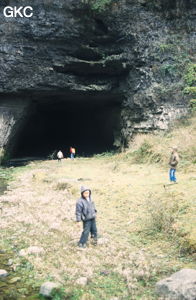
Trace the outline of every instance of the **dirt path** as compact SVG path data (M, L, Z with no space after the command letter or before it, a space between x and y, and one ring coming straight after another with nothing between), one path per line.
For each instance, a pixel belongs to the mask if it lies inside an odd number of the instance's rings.
M83 299L83 294L87 295L85 299L111 299L115 296L119 299L156 299L154 292L154 284L160 278L171 272L184 266L193 266L192 257L180 257L178 249L174 240L170 239L161 233L154 234L146 232L148 220L147 207L151 200L169 195L183 200L188 204L192 203L196 190L194 173L189 174L177 173L179 184L173 185L166 185L168 181L168 172L154 165L132 165L122 160L119 155L112 158L83 158L72 161L65 159L60 163L53 161L34 163L20 170L15 181L11 184L10 188L1 199L3 206L1 217L2 238L1 247L13 247L16 253L14 265L20 267L22 257L18 255L20 250L33 246L43 247L44 252L40 255L31 255L25 256L33 267L32 279L38 285L45 280L51 279L59 282L73 293L73 299ZM81 231L75 223L75 202L78 197L81 185L89 186L92 190L92 196L97 205L98 215L97 221L100 238L97 248L91 245L85 250L79 250L76 246ZM79 277L88 277L89 283L85 288L79 288L74 284Z

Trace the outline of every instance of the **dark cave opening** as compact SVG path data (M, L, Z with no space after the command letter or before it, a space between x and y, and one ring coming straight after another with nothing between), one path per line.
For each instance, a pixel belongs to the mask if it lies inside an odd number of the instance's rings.
M83 99L73 99L67 100L57 99L55 100L51 98L37 101L32 107L31 112L25 124L21 130L12 156L15 158L30 157L37 157L46 158L56 151L61 150L66 158L69 156L69 148L71 146L76 148L76 155L81 156L90 156L94 154L102 153L108 151L116 150L114 143L115 135L119 133L120 115L121 107L120 102L113 99L100 100L91 98Z

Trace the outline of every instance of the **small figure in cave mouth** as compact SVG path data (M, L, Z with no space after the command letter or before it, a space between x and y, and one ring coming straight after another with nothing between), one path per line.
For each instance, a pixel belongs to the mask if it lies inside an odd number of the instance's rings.
M62 151L60 149L57 154L58 163L59 162L61 162L61 158L62 160L64 156L63 155Z

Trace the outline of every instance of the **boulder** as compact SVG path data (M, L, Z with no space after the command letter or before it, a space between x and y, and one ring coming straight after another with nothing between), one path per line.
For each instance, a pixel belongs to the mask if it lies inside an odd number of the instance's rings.
M196 298L196 270L192 269L183 269L173 274L169 277L160 281L156 284L156 293L162 298L160 299L171 300L195 300Z
M42 247L32 246L30 247L29 248L20 250L19 255L19 256L34 255L38 255L43 253L44 251L44 249Z
M9 259L7 265L9 266L13 265L13 260L11 259Z
M0 269L0 278L2 278L8 276L8 272L6 270Z
M45 297L50 297L52 293L55 290L53 289L57 289L61 286L59 284L52 282L46 282L42 284L40 288L40 293L39 291L40 295L41 295Z
M76 282L77 285L84 286L87 284L88 280L86 277L81 277L77 279Z
M102 238L98 238L98 244L101 245L105 245L109 243L109 239L104 237Z

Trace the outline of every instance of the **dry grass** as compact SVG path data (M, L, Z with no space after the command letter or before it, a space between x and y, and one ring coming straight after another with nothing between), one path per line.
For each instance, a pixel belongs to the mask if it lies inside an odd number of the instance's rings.
M127 153L131 155L133 153L133 161L139 162L148 162L146 163L160 162L164 165L167 165L168 159L168 152L170 152L172 147L175 146L178 148L181 159L181 168L186 168L191 164L196 162L196 116L194 116L188 120L184 119L173 124L174 129L166 133L148 134L140 134L135 137L133 144L131 144L130 149Z
M189 126L181 126L166 135L160 135L137 136L131 149L125 153L110 155L97 156L93 158L78 158L74 161L65 158L61 164L56 161L35 162L23 168L16 168L15 175L15 180L11 182L8 191L0 198L1 204L1 233L0 248L15 251L13 268L20 274L24 274L23 280L30 280L32 286L40 285L44 280L54 280L60 282L65 289L69 291L71 299L97 299L108 300L116 297L120 299L138 299L149 300L156 299L154 292L154 285L157 280L174 271L184 267L194 267L193 254L196 248L195 218L196 172L195 158L196 118L189 120ZM100 237L98 246L94 247L90 243L87 249L81 251L76 247L82 228L77 226L75 220L75 203L80 194L81 185L90 186L98 211L98 228ZM180 184L168 185L168 159L170 148L174 145L178 146L182 159L176 176ZM31 246L43 247L44 251L41 255L28 255L24 258L19 255L20 250ZM77 287L76 280L81 277L88 277L88 285L83 288Z
M53 279L74 290L76 294L74 299L83 299L85 293L89 294L96 299L110 299L116 295L121 299L155 299L153 292L154 281L167 273L185 266L194 266L189 256L190 263L179 258L179 250L176 244L168 239L164 232L155 229L153 234L146 224L149 220L153 221L153 217L149 215L149 210L153 208L157 198L162 204L162 200L173 201L171 194L175 196L175 201L179 202L177 216L171 223L166 222L165 226L177 230L187 222L186 214L193 215L193 204L196 193L195 176L195 170L191 174L181 171L177 174L179 181L179 185L167 185L168 175L164 168L154 165L134 165L128 160L124 160L124 154L100 158L79 158L74 161L65 158L60 165L55 161L49 161L31 164L31 168L22 168L6 193L0 200L4 203L1 218L1 247L12 247L16 252L14 264L19 271L22 258L18 254L20 250L32 246L43 247L44 253L40 256L29 255L27 258L34 270L35 281L41 282L47 279ZM85 251L79 251L76 246L81 232L75 222L75 202L80 193L80 185L87 185L91 187L98 211L98 227L101 238L98 247L89 246ZM83 276L89 278L89 284L79 293L74 281ZM148 197L152 194L156 196L151 204ZM121 282L122 288L118 287L117 282ZM189 238L192 232L189 227ZM180 250L184 247L182 242ZM157 213L161 214L160 208ZM149 201L147 210L146 205ZM187 237L186 233L183 238Z

